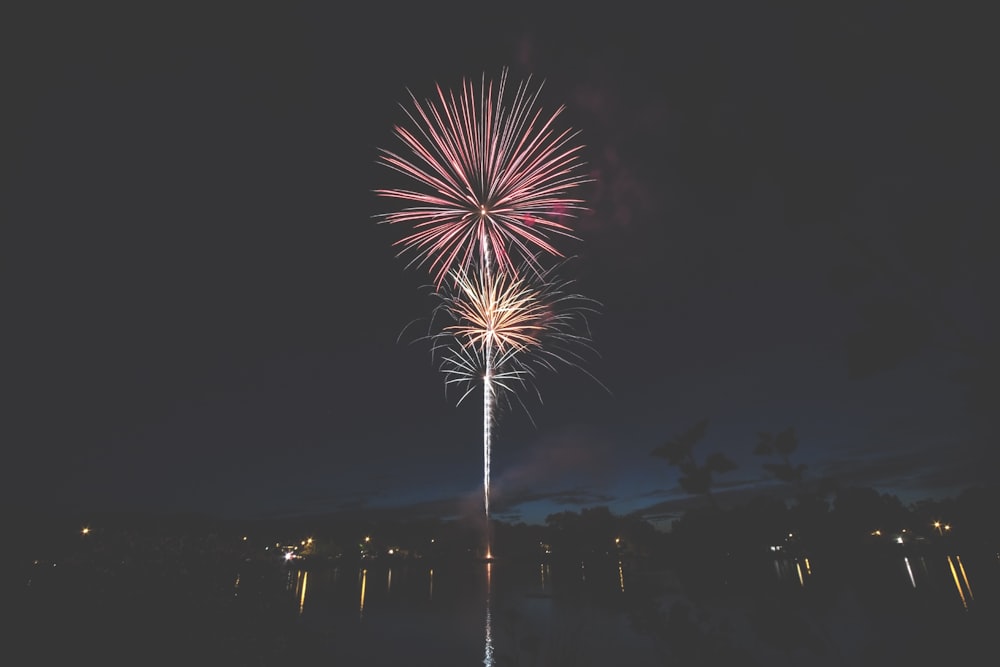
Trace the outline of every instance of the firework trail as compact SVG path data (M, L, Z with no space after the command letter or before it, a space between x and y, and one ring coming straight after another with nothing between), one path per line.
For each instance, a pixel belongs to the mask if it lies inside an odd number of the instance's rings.
M436 348L445 349L442 365L447 384L465 384L467 396L481 377L483 393L484 505L488 519L492 430L498 396L515 393L515 385L525 385L539 367L553 367L553 362L565 358L542 345L545 340L564 341L574 339L565 324L573 318L551 314L564 304L560 283L548 284L552 276L539 260L544 256L565 257L552 243L552 237L575 238L569 221L584 205L571 191L589 180L582 174L581 147L574 143L577 132L555 129L564 106L547 116L535 107L540 90L523 81L511 94L505 68L497 82L483 80L477 90L471 81L464 80L457 94L437 86L437 99L420 100L410 92L412 109L403 108L412 126L396 125L395 132L405 151L380 150L378 163L404 175L411 187L376 189L376 194L400 204L402 208L377 216L381 222L406 226L410 229L394 245L400 247L399 255L413 255L408 265L428 268L451 324L434 337Z

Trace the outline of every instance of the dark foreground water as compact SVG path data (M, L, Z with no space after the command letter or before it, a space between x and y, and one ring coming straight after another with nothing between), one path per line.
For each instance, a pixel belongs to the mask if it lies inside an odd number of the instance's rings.
M303 660L322 665L568 665L873 665L902 664L997 665L996 637L1000 637L1000 560L996 554L941 554L895 555L856 566L848 577L830 575L833 564L820 559L764 560L742 570L752 575L731 586L723 572L713 586L693 586L670 570L626 560L583 563L374 561L333 564L305 569L277 562L227 564L192 561L159 568L126 563L85 564L39 562L17 570L4 598L8 608L3 665L66 665L78 662L107 665L290 665Z

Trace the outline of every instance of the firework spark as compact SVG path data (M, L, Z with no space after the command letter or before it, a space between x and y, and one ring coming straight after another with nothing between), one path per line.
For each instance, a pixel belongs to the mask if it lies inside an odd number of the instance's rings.
M542 319L548 306L539 300L537 290L530 287L524 279L508 278L505 274L487 275L483 273L469 274L462 272L455 274L454 280L458 294L448 302L457 323L445 327L445 333L453 334L465 346L491 347L496 353L501 354L508 350L522 350L538 345Z
M522 278L495 277L491 280L484 279L481 274L452 273L451 285L433 292L439 302L431 319L430 331L426 338L433 339L432 354L440 360L439 367L446 377L446 384L464 387L458 404L475 389L473 384L490 372L499 389L511 394L529 386L540 371L556 371L561 367L571 366L586 373L584 366L587 357L596 354L591 344L589 317L600 312L598 303L571 290L575 283L556 274L563 264ZM488 349L491 353L490 364L486 359Z
M402 202L405 208L379 216L383 222L408 225L412 230L397 242L401 253L413 254L412 264L428 267L437 287L455 269L467 270L490 254L501 272L514 272L516 264L527 262L533 269L541 270L536 253L564 257L549 239L553 236L576 238L568 223L576 211L583 210L582 201L571 196L571 191L588 180L581 173L580 146L574 143L577 132L554 129L563 106L547 117L535 106L540 89L532 91L529 78L508 95L506 68L496 83L483 79L478 92L470 80L464 80L458 95L437 87L437 102L430 99L421 102L411 93L413 109L405 111L414 127L395 126L395 131L409 155L381 149L379 163L403 174L419 188L378 189L377 195Z

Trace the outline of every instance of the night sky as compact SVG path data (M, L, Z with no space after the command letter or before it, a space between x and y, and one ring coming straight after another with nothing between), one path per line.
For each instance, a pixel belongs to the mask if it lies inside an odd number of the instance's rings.
M0 210L3 221L4 495L13 510L202 512L224 518L259 518L379 510L400 517L482 511L481 411L476 398L456 406L425 345L399 334L410 321L428 315L427 274L407 267L391 245L404 231L373 221L393 205L373 193L393 178L377 161L378 149L399 147L392 133L410 89L420 98L509 67L515 81L531 76L546 112L566 104L561 126L579 130L591 183L579 190L590 210L575 221L579 241L562 242L580 292L603 304L592 325L596 357L580 369L538 376L541 402L525 396L528 409L501 414L495 433L493 483L495 517L539 523L550 513L600 505L657 519L704 501L680 490L677 471L649 452L706 417L710 424L695 456L724 452L740 467L715 479L720 501L734 504L761 492L786 493L752 453L759 432L795 431L806 479L873 487L907 502L943 497L995 479L988 452L996 443L996 247L998 144L993 23L956 7L914 9L913 3L828 3L826 11L759 2L667 4L634 12L606 3L570 13L475 3L454 11L285 3L165 4L159 9L80 3L4 11Z

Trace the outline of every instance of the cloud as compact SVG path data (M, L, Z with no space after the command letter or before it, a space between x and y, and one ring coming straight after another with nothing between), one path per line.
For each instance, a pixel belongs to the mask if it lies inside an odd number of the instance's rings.
M621 72L611 70L596 53L593 57L574 60L572 67L563 69L545 85L558 89L551 96L565 102L568 118L572 118L584 149L584 157L590 168L591 190L586 198L589 211L576 223L581 232L598 234L603 231L613 231L655 218L656 213L670 193L670 187L657 173L659 169L640 171L636 165L664 166L674 161L669 155L653 159L647 154L650 146L670 146L672 116L665 98L645 92L642 96L634 94L634 87L622 81ZM547 53L546 44L528 32L515 44L513 57L523 71L550 70L562 55Z
M509 507L515 498L521 503L544 496L548 498L553 494L568 493L564 491L547 491L555 488L576 489L575 493L585 496L594 496L611 481L615 467L613 452L609 444L601 437L582 427L569 427L531 442L527 453L520 462L506 468L492 480L491 495L499 502L505 502Z
M583 487L576 487L549 491L532 491L525 488L511 490L495 500L493 506L497 514L509 512L513 509L529 503L544 502L564 506L580 507L609 504L615 500L615 496L599 492Z
M831 478L842 486L865 486L887 491L899 495L904 502L909 502L929 496L942 495L955 495L960 490L986 481L987 469L978 457L954 456L950 449L926 447L918 449L885 453L872 452L860 457L837 459L821 465L822 474Z

